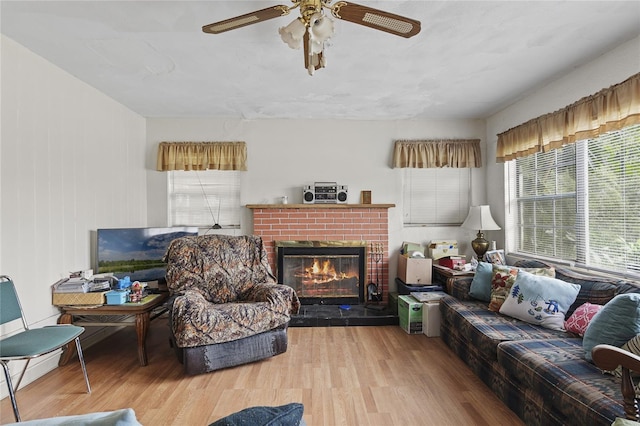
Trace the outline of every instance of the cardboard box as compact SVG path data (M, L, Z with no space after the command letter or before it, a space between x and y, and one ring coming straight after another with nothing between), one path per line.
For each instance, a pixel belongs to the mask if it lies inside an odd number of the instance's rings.
M458 246L456 240L448 240L446 241L432 241L428 247L428 255L431 259L436 260L448 256L458 256Z
M451 269L456 269L456 267L461 267L466 263L466 259L464 257L458 256L449 256L441 258L438 261L441 266L443 266L447 267Z
M422 334L422 315L423 303L419 302L412 297L407 295L400 295L398 298L398 309L399 325L404 331L410 334Z
M423 285L431 284L432 274L432 259L420 258L409 258L399 254L398 260L397 273L398 278L406 284L410 285L414 284Z
M52 304L58 306L88 305L101 305L105 304L105 295L108 291L104 291L100 292L74 293L53 293Z
M423 334L429 337L436 337L440 335L440 315L439 302L431 302L427 303L423 303L422 314L422 326Z

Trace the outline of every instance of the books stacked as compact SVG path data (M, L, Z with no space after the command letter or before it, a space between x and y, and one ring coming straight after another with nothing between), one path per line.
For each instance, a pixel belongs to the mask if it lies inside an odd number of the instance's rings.
M89 291L89 281L83 278L77 278L69 278L63 279L59 281L54 285L53 290L54 293L85 293Z
M110 289L110 281L95 281L83 278L75 277L62 279L53 285L53 293L84 293L108 290Z

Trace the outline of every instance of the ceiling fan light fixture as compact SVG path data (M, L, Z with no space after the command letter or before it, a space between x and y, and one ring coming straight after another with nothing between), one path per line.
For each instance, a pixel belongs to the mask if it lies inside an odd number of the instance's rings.
M287 26L279 28L279 33L283 42L287 44L290 48L295 49L299 49L302 45L302 40L304 35L306 31L306 27L304 23L300 18L296 18L290 23Z
M313 39L323 43L332 37L334 33L335 29L333 20L325 16L321 13L315 13L311 18L309 24L309 28L310 34Z
M334 21L324 14L329 10L334 19L350 22L406 38L413 37L421 31L421 23L417 20L343 0L337 0L332 4L333 0L292 0L293 6L277 5L203 26L202 29L205 33L216 34L264 21L287 15L294 9L299 9L300 15L286 26L279 28L279 33L283 41L292 49L304 48L304 55L305 67L311 76L317 69L325 67L327 62L324 53L324 43L334 35Z

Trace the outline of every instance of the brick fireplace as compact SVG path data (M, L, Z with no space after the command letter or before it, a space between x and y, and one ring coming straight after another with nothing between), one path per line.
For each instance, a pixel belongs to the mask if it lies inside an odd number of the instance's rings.
M386 305L388 297L388 209L396 206L393 204L291 204L283 205L275 204L273 205L247 205L253 212L253 233L262 237L273 272L277 271L276 243L280 241L362 241L367 245L374 244L381 249L382 255L379 263L365 262L365 278L374 277L382 293L382 303Z

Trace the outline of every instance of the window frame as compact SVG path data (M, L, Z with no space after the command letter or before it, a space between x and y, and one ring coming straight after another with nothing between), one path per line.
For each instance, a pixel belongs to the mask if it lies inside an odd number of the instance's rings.
M208 170L175 170L167 172L167 216L169 226L196 226L202 229L217 229L216 224L225 229L240 229L242 216L240 198L241 200L241 170L222 170L210 169ZM176 216L175 208L187 208L176 206L174 185L177 174L186 177L195 177L190 184L192 188L182 192L183 197L192 197L196 205L197 213L191 216L193 223L183 224ZM219 191L208 191L205 187L209 189L222 189ZM199 220L206 217L208 220ZM213 200L218 199L218 204ZM183 182L184 185L190 182ZM203 204L198 207L198 203Z
M602 261L598 262L591 259L590 230L594 225L589 223L590 208L589 203L589 175L590 152L594 152L600 147L598 146L591 150L589 144L597 144L600 138L610 138L606 141L602 141L601 146L609 143L621 133L628 132L626 143L633 147L640 134L640 125L634 125L618 130L603 134L595 138L581 140L573 144L575 151L574 163L575 167L575 219L574 223L575 249L575 257L571 259L524 251L519 243L522 232L522 221L517 221L520 214L519 205L524 198L541 199L545 196L518 197L517 190L517 168L520 161L529 161L530 156L505 162L507 206L506 216L507 228L505 234L505 244L511 254L521 257L530 257L587 270L591 270L617 276L629 277L633 279L640 279L640 269L636 271L635 263L628 260L617 267L607 268ZM549 152L533 154L537 157L564 149L565 146ZM634 227L623 218L621 225ZM637 150L631 152L632 160L639 154ZM624 209L629 200L624 199L624 204L618 208ZM552 197L560 198L568 194L560 194ZM627 181L624 173L619 179ZM554 177L558 178L557 167ZM537 226L544 227L543 223Z

